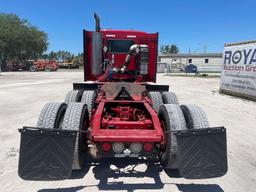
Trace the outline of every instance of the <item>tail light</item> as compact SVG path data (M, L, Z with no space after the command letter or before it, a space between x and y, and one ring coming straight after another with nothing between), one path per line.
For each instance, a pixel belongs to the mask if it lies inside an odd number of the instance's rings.
M143 146L144 151L146 152L150 152L153 148L153 147L152 143L144 143Z
M140 143L133 143L130 145L130 149L133 153L137 153L141 152L142 148L142 144Z
M116 153L122 153L123 152L125 148L123 143L114 143L112 147L113 151Z
M105 153L106 152L110 151L111 147L111 144L107 142L106 142L102 144L102 149Z

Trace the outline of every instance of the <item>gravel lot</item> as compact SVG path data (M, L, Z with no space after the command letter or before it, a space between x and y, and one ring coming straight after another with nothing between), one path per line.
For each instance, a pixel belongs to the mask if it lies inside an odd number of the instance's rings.
M207 113L211 126L219 126L223 125L227 128L228 140L228 154L229 170L227 174L221 178L204 180L188 180L180 178L175 178L175 174L165 172L157 162L152 162L148 165L144 162L138 163L131 161L127 162L123 161L111 162L109 167L109 162L100 162L83 171L88 174L74 173L71 179L63 181L47 182L37 182L23 181L18 177L17 172L20 136L17 129L25 125L35 126L41 109L46 102L51 101L62 101L66 93L72 89L72 82L81 82L83 79L83 72L74 70L70 72L39 72L35 73L25 72L4 73L0 74L0 174L0 179L1 191L38 191L42 192L49 191L67 191L71 192L76 191L148 191L169 191L174 192L178 191L187 192L219 192L223 191L238 192L255 192L256 186L256 103L249 101L229 96L218 94L219 82L219 78L213 78L177 77L166 76L162 74L158 76L158 84L169 84L172 91L176 92L181 103L195 103L201 106Z

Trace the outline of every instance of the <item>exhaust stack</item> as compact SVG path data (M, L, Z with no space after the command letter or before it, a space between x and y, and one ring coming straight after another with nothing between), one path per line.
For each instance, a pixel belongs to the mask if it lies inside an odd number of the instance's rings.
M100 31L100 20L99 16L95 13L94 12L95 24L95 31L98 32Z

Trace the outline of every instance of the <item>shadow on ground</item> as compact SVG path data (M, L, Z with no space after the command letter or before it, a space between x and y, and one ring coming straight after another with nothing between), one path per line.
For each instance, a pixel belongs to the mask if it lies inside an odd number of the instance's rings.
M162 189L164 185L161 180L160 177L160 172L163 170L159 163L152 161L141 160L129 159L121 161L117 159L109 159L109 161L107 162L100 163L93 168L93 172L95 176L96 179L100 181L98 185L98 189L103 191L110 190L110 191L117 190L122 190L133 191L136 189ZM148 177L153 179L155 181L152 183L142 183L126 184L122 182L108 182L108 178L112 178L116 179L119 177L131 177L135 180L138 178ZM147 165L146 170L142 171L141 171L135 168L140 165L144 163ZM110 169L109 163L110 163L116 167L116 169ZM125 169L125 171L120 171L128 166L129 166L129 169Z
M129 159L124 160L118 159L105 159L100 161L99 161L92 164L93 168L92 170L96 179L99 180L99 184L95 186L97 186L98 190L107 191L112 191L125 190L131 192L135 190L154 190L161 191L165 184L161 181L160 174L163 170L170 178L179 178L180 176L177 171L172 171L164 170L160 164L156 161ZM176 184L176 185L180 192L223 192L220 186L215 184ZM131 178L135 180L138 178L148 177L153 179L155 181L152 183L131 183L127 184L123 182L108 182L108 178L112 178L116 179L120 177ZM81 186L65 188L42 189L37 192L66 192L87 191L92 186L88 186L84 185L86 186ZM87 166L81 171L76 171L72 173L71 179L76 179L83 178L88 171L91 166ZM143 163L147 165L146 170L142 171L137 170L136 168ZM114 169L109 166L114 165ZM174 184L176 183L165 183L167 184ZM127 170L127 166L129 167Z
M179 191L184 192L224 192L224 191L219 185L215 184L176 184L177 188L178 186Z

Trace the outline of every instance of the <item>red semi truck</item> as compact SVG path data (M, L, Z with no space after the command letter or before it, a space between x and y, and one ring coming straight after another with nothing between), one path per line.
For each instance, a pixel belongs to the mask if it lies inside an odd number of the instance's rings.
M96 158L138 158L143 157L147 159L153 158L161 162L163 168L179 170L181 176L190 179L212 178L224 175L227 171L226 131L225 127L210 127L205 112L197 105L180 105L174 92L169 91L169 85L156 85L158 33L150 33L128 30L100 30L99 17L95 14L96 26L96 31L83 31L84 39L84 83L73 83L73 90L67 94L64 102L50 102L43 107L36 127L24 127L20 129L21 137L19 165L19 176L26 180L59 180L69 178L72 170L81 170L88 161L89 151L94 148Z

